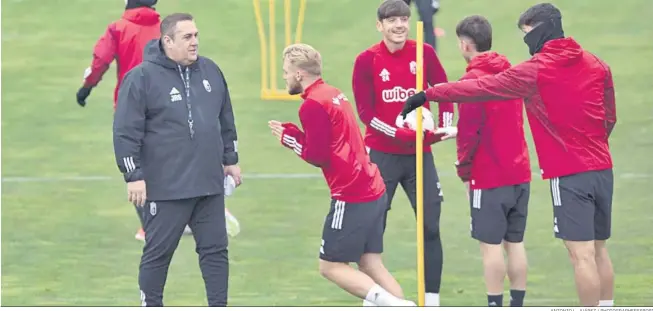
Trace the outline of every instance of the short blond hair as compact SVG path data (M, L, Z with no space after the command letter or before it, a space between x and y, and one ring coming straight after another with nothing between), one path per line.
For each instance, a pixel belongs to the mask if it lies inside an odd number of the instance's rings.
M322 61L320 53L310 45L301 43L298 43L287 46L283 51L283 60L289 60L290 64L315 76L321 76L322 68Z

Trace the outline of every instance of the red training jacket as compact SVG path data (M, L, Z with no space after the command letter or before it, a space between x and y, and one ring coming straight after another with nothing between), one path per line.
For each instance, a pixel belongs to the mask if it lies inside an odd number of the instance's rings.
M282 145L294 150L302 159L316 166L321 168L331 192L332 198L349 203L362 203L376 200L384 194L385 186L378 167L371 161L365 147L363 137L360 131L352 105L341 91L320 79L306 88L301 97L305 99L299 110L299 116L304 133L293 123L285 123L282 138Z
M365 143L369 148L386 153L399 154L415 154L415 131L395 127L396 119L402 109L405 101L408 97L415 94L416 54L417 43L413 40L407 40L403 48L391 54L383 41L369 48L358 55L354 64L352 81L353 91L360 120L366 125ZM430 85L447 82L447 76L432 46L424 43L424 79L423 90ZM439 127L451 126L453 120L454 111L452 103L439 103ZM428 144L424 144L424 152L430 152L432 147ZM430 109L427 102L423 107Z
M616 123L616 112L613 82L610 67L596 56L586 51L572 38L553 39L543 45L543 49L529 60L496 75L486 76L478 79L462 81L434 86L425 92L428 100L439 101L481 102L492 100L500 100L525 98L526 109L538 157L542 178L546 179L590 171L608 169L612 168L612 160L609 148L608 139Z
M521 98L502 101L490 101L475 105L467 104L458 104L459 119L458 124L458 134L456 138L457 150L457 168L458 176L464 181L469 181L471 189L486 189L520 184L531 181L531 171L527 144L525 138L523 126L523 102ZM496 74L508 69L512 66L506 57L495 52L483 53L472 59L466 69L466 73L460 80L475 79L483 76Z
M124 76L128 71L142 62L144 48L148 41L160 37L160 17L158 12L151 8L147 7L136 8L125 10L121 19L110 24L107 28L104 34L97 42L94 47L92 64L85 74L84 81L84 87L95 87L101 80L104 74L109 68L115 58L117 61L117 83L114 92L114 111L116 107L118 91Z

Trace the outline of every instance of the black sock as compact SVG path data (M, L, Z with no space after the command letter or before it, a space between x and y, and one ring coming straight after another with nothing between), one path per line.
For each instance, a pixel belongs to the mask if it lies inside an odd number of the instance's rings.
M510 292L510 306L513 307L522 307L525 295L525 290L517 290L511 289Z
M492 295L488 294L487 296L488 304L489 307L502 307L503 296L502 294L496 295Z

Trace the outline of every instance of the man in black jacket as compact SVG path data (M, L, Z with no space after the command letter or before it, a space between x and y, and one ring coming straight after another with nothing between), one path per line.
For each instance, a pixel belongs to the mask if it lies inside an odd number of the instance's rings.
M192 229L196 242L196 248L210 306L226 306L228 281L228 240L225 225L224 182L225 174L233 176L237 186L242 182L238 163L237 136L228 87L220 68L210 59L198 55L198 32L191 14L175 13L165 18L161 24L161 38L150 41L145 49L144 61L128 72L119 91L117 108L114 121L114 148L118 166L126 182L130 202L143 206L146 237L139 273L139 283L142 305L147 306L162 306L164 289L169 265L186 225Z

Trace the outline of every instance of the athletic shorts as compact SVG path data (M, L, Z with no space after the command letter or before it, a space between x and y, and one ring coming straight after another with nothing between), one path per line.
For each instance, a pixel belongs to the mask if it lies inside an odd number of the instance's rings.
M333 262L341 262L345 263L358 262L363 254L370 253L377 253L379 254L383 252L383 240L385 213L387 205L387 195L384 193L382 197L372 202L360 203L348 203L338 200L332 200L330 210L325 220L323 231L319 258L326 261Z
M530 192L530 183L523 183L518 185L506 186L488 189L474 189L470 190L470 207L471 223L470 227L471 235L474 239L487 244L501 244L504 240L508 242L518 243L523 241L526 225Z
M553 227L555 237L567 241L579 241L608 240L611 234L611 218L613 191L613 173L612 169L597 171L592 171L550 179L551 192L554 214Z

